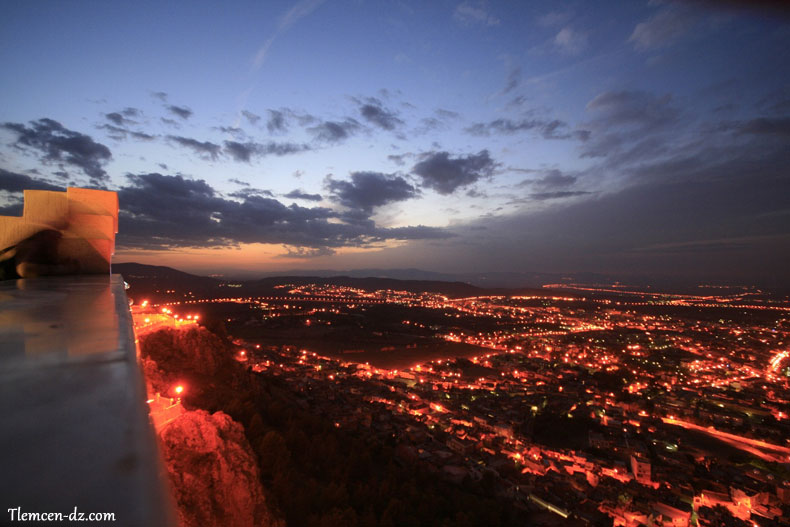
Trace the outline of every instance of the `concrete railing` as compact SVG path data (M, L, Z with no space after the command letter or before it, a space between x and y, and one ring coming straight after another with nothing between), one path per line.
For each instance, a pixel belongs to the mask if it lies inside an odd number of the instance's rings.
M71 513L84 514L111 513L93 525L163 526L175 523L168 485L149 417L144 383L138 361L131 315L121 275L91 275L39 278L0 282L0 525L22 524L21 514L61 513L64 526L70 524Z

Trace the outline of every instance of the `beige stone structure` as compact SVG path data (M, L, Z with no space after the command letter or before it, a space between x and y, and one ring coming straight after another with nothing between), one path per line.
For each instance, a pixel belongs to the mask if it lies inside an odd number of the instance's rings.
M70 187L64 192L32 190L24 190L24 211L22 217L0 216L0 249L12 246L41 230L50 229L59 231L62 235L57 247L59 259L63 261L74 261L78 263L79 273L84 274L109 273L118 227L118 198L115 192Z

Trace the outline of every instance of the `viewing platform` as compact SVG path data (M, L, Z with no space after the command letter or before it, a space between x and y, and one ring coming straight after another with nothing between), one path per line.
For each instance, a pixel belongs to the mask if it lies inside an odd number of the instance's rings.
M63 513L64 519L77 508L80 513L114 513L114 521L99 522L103 525L162 526L174 524L167 480L149 418L145 387L137 356L132 319L122 277L110 274L19 279L0 282L0 411L4 417L0 433L0 525L10 521L8 509L20 507L23 513Z

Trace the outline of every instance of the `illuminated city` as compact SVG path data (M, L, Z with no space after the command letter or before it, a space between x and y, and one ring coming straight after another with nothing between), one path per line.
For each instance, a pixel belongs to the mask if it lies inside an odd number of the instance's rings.
M198 298L192 290L146 290L157 302L142 304L134 318L143 329L153 316L167 316L173 325L189 323L201 313L221 319L234 339L235 360L256 373L260 382L282 381L294 399L350 434L368 433L393 445L399 460L428 467L436 476L457 484L485 485L487 492L511 500L514 506L593 524L636 525L780 525L790 500L790 418L790 304L751 287L687 294L644 292L621 286L550 285L527 294L458 296L402 290L335 284L327 282L271 285L271 293L258 296L219 296L230 284L217 282L216 297ZM233 290L241 292L256 286L241 282ZM142 275L140 291L150 284Z

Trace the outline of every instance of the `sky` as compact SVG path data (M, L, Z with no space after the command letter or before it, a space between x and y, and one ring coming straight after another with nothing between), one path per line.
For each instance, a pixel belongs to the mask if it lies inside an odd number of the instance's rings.
M789 285L790 247L790 12L774 2L636 1L436 1L304 0L296 2L5 2L0 35L0 214L21 214L22 189L100 188L118 191L121 210L115 262L135 261L206 273L247 273L300 269L414 268L451 273L489 272L602 273L614 276L666 276L698 281Z

